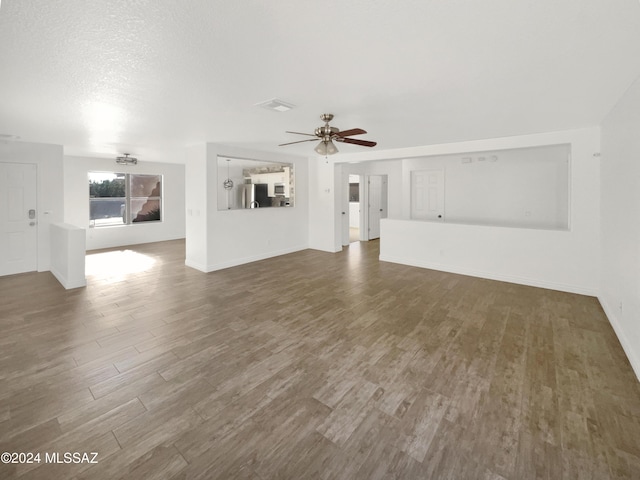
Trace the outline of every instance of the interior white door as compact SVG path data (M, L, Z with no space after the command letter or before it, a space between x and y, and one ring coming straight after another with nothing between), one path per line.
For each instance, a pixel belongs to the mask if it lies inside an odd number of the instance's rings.
M423 171L411 171L411 218L421 220L444 221L444 170L427 170Z
M36 198L37 166L33 164L0 163L0 275L7 275L33 271L37 270L37 223Z
M367 182L368 188L368 239L372 240L380 237L380 218L386 218L386 205L387 201L386 196L386 175L370 175Z

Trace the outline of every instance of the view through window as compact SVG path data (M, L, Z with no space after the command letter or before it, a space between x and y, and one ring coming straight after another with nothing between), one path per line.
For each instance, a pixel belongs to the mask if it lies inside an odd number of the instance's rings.
M141 222L162 221L162 175L130 174L111 172L89 172L90 225L95 227L106 226L125 225Z

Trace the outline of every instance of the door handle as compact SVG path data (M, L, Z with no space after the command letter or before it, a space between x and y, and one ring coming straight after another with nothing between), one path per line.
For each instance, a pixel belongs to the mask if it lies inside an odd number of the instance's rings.
M28 212L28 218L31 219L35 219L35 209L30 209Z
M35 226L36 224L36 222L32 221L30 223L29 221L29 226Z
M442 215L438 215L438 218L442 218Z

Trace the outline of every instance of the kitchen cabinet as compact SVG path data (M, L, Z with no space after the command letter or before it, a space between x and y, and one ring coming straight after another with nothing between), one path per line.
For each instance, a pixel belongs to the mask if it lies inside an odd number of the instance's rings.
M275 197L274 184L283 184L285 192L283 197L290 198L290 186L289 179L290 175L289 171L289 167L284 167L284 172L278 172L255 174L251 174L251 183L258 184L267 184L268 197Z

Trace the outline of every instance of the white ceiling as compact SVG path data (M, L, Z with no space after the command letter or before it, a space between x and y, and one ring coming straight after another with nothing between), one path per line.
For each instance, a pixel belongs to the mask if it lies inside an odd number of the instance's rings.
M376 140L378 150L598 125L625 90L640 73L640 3L636 0L323 0L242 0L3 0L0 9L0 134L20 135L22 140L65 145L65 154L107 156L130 152L142 160L183 161L185 145L210 141L264 150L313 155L314 142L278 148L277 144L304 138L284 133L288 130L310 132L322 123L318 117L323 111L336 114L332 124L343 130L360 126L370 133L357 138ZM285 113L264 110L253 105L276 96L298 107ZM342 153L360 152L364 147L337 144Z

